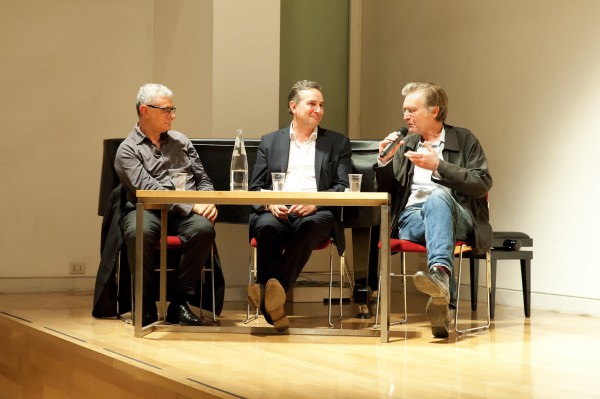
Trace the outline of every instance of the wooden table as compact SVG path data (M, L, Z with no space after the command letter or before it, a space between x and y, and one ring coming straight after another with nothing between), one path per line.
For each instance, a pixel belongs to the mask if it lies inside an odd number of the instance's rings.
M389 212L390 199L388 193L370 192L281 192L259 191L176 191L154 190L138 190L136 193L138 200L136 207L136 225L137 231L135 277L135 316L136 321L142 321L143 275L143 222L145 209L161 209L160 300L164 306L166 299L166 246L168 205L178 203L207 203L227 205L278 204L295 204L333 206L365 206L380 207L381 220L380 225L381 253L380 257L381 291L381 326L380 330L306 329L289 328L289 333L336 335L373 335L379 333L382 342L388 342L390 305L389 303L390 289L389 267L390 263L389 238L390 233ZM257 327L238 326L234 327L165 325L163 313L158 322L144 327L139 322L135 323L134 333L136 337L141 337L153 331L194 331L255 332ZM256 332L264 333L274 329L264 329Z

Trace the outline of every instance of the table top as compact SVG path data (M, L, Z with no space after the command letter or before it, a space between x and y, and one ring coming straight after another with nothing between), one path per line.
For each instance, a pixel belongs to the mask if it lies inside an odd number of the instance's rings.
M274 204L308 204L334 206L376 206L389 205L390 197L388 193L382 192L283 192L261 191L183 191L161 190L139 190L135 193L139 202L145 204L201 203L210 203L231 205Z

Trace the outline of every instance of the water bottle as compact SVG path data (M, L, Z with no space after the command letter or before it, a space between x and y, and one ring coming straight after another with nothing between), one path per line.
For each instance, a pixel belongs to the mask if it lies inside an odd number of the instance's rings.
M243 138L242 130L238 130L234 145L231 161L230 174L230 191L248 191L248 166L246 153Z

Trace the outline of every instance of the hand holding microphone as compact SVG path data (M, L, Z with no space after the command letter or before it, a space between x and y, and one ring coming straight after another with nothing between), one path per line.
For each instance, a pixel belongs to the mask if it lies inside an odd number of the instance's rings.
M396 139L392 141L390 141L388 145L380 152L379 157L381 159L385 158L392 150L396 145L396 144L404 138L408 132L408 130L405 126L396 132Z

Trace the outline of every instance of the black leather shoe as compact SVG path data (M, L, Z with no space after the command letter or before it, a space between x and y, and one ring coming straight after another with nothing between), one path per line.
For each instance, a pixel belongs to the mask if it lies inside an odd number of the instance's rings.
M142 322L142 326L146 326L155 322L158 320L157 309L156 303L152 302L148 302L150 303L144 303L143 305Z
M417 289L426 294L430 295L434 304L439 305L448 305L450 300L449 285L449 275L435 266L431 268L430 273L425 273L420 271L415 274L413 280Z
M178 324L186 326L199 326L203 324L201 319L194 314L190 309L187 303L177 303L171 302L168 308L166 318L166 322L173 324Z

